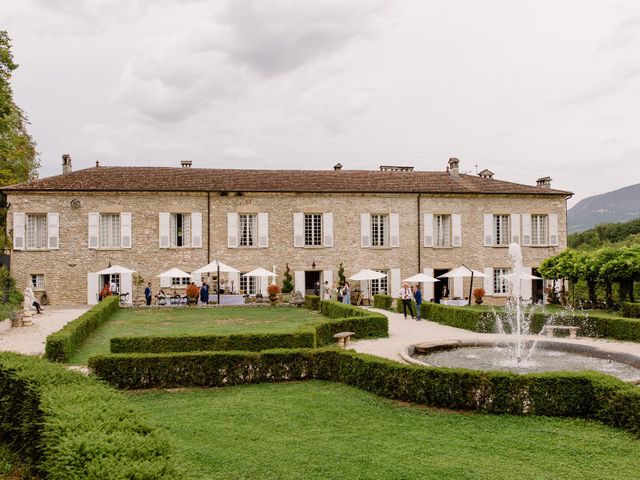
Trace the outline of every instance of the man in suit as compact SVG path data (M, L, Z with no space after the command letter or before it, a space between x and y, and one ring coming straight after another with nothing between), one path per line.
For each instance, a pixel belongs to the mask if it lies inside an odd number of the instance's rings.
M150 281L144 291L146 303L147 307L151 305L152 296L151 283Z
M420 308L422 301L422 294L419 285L413 287L413 296L415 300L416 304L416 320L419 321L421 320L420 314L421 316Z

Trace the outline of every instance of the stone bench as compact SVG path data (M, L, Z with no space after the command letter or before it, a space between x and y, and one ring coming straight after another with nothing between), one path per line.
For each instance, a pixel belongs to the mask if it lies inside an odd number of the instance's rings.
M580 327L574 326L552 325L545 325L543 328L541 333L543 333L547 336L552 337L554 336L554 332L559 331L569 331L569 338L573 338L573 339L577 338L577 332Z
M355 333L353 332L341 332L333 335L333 337L337 340L337 344L343 348L346 348L349 342L351 336L355 335Z

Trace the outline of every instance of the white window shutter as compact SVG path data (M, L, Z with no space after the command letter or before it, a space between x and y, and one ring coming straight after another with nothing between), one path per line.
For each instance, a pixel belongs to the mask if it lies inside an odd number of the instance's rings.
M92 212L88 214L88 248L93 249L97 249L99 245L98 241L99 237L99 213Z
M191 248L202 248L202 212L191 212Z
M434 297L434 282L423 282L423 286L422 290L423 296L423 301L431 301ZM434 268L424 268L423 273L429 276L434 277Z
M48 249L59 249L59 213L48 213L47 216L48 240Z
M453 236L452 246L457 247L461 246L461 214L451 214L452 222L452 238Z
M89 272L87 275L87 305L96 305L98 302L98 296L100 287L98 281L99 276L97 272Z
M160 287L162 288L166 288L171 287L171 278L169 277L160 277Z
M401 287L401 272L399 268L391 268L390 271L390 290L389 294L394 298L398 298Z
M531 214L521 214L522 228L522 245L527 246L531 245Z
M424 247L433 247L433 214L427 213L429 214L424 214Z
M370 247L370 228L371 230L370 223L370 213L360 213L361 233L361 247L366 248Z
M259 241L258 246L261 248L267 248L269 245L268 236L269 238L268 221L268 213L258 213L257 218L258 216L258 239Z
M227 220L228 248L238 248L238 213L227 213Z
M528 301L532 299L532 284L533 280L529 279L524 279L520 281L520 286L521 296L524 301ZM532 267L523 267L523 273L530 275L532 274Z
M333 228L333 213L323 213L323 223L324 245L326 247L334 247Z
M390 246L393 248L399 247L399 237L400 233L399 224L399 214L395 213L391 213L389 216L390 228Z
M558 233L558 214L548 214L549 228L549 245L553 246L557 246L559 244Z
M202 274L198 273L196 274L192 274L191 276L191 280L196 286L201 287L202 285Z
M493 240L493 230L494 214L484 214L484 246L493 246L494 241Z
M304 247L304 214L301 212L297 212L293 214L294 216L293 220L294 228L294 247Z
M511 230L511 242L513 243L520 244L520 214L511 214L510 216L511 226L510 224Z
M327 281L330 288L332 289L333 287L333 271L331 270L326 270L322 272L322 278L321 285L323 286L325 281ZM324 293L324 290L321 286L321 299Z
M121 248L131 248L132 244L132 213L120 213L121 227Z
M13 213L13 250L24 250L25 246L25 213Z
M489 268L484 268L484 273L486 276L484 279L484 286L485 294L488 295L493 295L494 293L494 275L493 268L487 267Z
M124 294L128 293L129 294L127 302L128 304L132 304L133 299L132 282L132 273L122 273L120 279L120 294Z
M296 292L300 292L304 298L305 294L306 287L305 284L305 272L303 271L295 271L294 274L294 280L295 284L294 287Z
M453 280L453 296L456 297L463 298L464 296L463 282L463 278L461 277L454 277Z
M159 248L168 248L170 244L169 238L170 232L170 214L166 212L159 212Z
M258 289L261 294L265 297L268 295L267 286L268 288L268 277L258 277L256 278L258 285Z

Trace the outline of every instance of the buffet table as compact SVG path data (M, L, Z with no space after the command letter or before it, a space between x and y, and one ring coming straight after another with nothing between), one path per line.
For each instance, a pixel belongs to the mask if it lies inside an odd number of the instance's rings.
M244 299L243 295L237 294L220 294L220 305L244 305ZM209 293L209 303L216 302L218 301L218 294L214 293Z

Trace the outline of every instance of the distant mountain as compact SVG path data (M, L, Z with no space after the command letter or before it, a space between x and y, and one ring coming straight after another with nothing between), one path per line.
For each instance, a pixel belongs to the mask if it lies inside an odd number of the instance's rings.
M637 184L602 194L589 197L580 201L568 211L568 227L569 233L581 232L603 223L611 223L626 222L640 217L640 184Z

